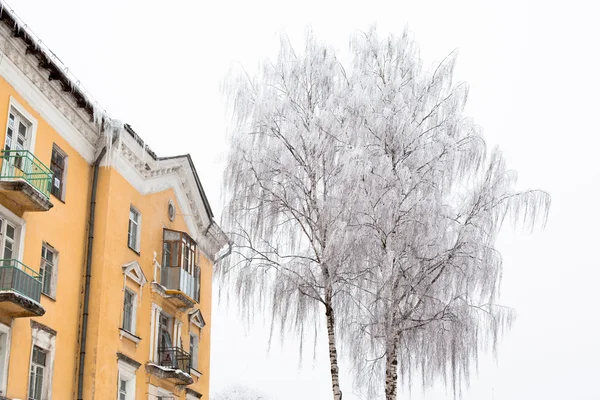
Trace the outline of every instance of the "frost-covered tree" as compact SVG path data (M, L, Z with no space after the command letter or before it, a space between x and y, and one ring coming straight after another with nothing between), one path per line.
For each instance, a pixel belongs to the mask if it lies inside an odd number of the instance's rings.
M235 278L232 282L240 303L250 316L255 311L268 309L272 319L271 330L293 328L303 339L305 332L317 332L317 325L324 315L327 331L333 395L335 400L341 400L336 335L336 298L343 285L354 279L346 265L350 245L347 225L353 200L353 132L348 129L343 99L349 85L334 52L309 34L303 54L296 54L284 36L277 61L263 63L255 78L241 74L228 81L227 92L231 99L237 127L232 134L225 179L225 190L228 198L224 213L223 223L235 245L231 256L220 268L221 276Z
M351 83L354 102L349 106L362 157L358 182L361 191L354 209L353 233L356 237L352 261L361 279L352 286L341 303L349 307L339 314L349 317L340 321L359 383L369 382L370 397L384 389L386 400L395 400L399 378L410 384L411 376L420 375L424 386L431 385L436 378L441 378L459 394L462 382L468 382L471 364L476 362L480 348L495 347L499 334L511 324L512 310L495 305L501 270L501 258L494 246L497 234L508 214L531 227L538 221L544 222L549 205L549 195L540 191L515 192L516 175L507 169L499 150L486 155L484 140L477 126L462 114L468 93L465 84L453 85L452 76L456 54L450 55L430 72L421 67L415 42L406 31L401 37L390 36L381 41L373 30L352 41L353 57ZM365 380L365 371L370 371L372 380Z
M494 242L507 215L531 227L546 218L550 198L542 191L515 191L516 175L507 170L500 151L488 153L479 128L463 114L468 91L466 84L453 84L454 53L430 71L421 65L416 44L408 33L380 40L374 29L351 40L351 62L343 68L332 50L308 34L303 54L296 54L285 39L276 61L264 63L254 78L241 74L231 79L227 87L236 121L225 177L226 206L223 223L235 243L233 254L217 271L232 287L247 315L269 308L272 332L292 327L302 337L324 317L326 323L334 400L341 399L337 356L340 346L351 361L359 384L367 384L371 397L383 391L387 400L395 400L399 383L409 383L417 374L426 387L439 377L458 393L462 382L468 382L471 364L477 360L479 350L494 346L499 336L512 320L512 310L496 305L502 263Z

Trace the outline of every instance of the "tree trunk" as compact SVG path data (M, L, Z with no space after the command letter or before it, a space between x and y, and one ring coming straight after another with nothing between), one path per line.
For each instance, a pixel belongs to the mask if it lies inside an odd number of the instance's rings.
M332 303L332 288L328 285L325 290L326 314L326 320L328 335L329 353L331 372L333 399L336 400L342 400L342 394L339 382L339 371L335 335L335 321Z
M398 349L400 337L400 333L397 333L393 338L392 343L388 347L386 351L386 369L385 388L385 392L386 400L396 400L397 396L398 367Z

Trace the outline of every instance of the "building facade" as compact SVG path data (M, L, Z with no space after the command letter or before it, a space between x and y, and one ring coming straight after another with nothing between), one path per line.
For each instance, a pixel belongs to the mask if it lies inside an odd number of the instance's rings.
M0 339L0 399L57 400L207 399L209 388L212 267L227 246L227 239L217 225L190 156L157 157L128 125L115 124L105 113L98 112L88 97L9 9L2 7L0 18L0 118L2 153L0 160Z

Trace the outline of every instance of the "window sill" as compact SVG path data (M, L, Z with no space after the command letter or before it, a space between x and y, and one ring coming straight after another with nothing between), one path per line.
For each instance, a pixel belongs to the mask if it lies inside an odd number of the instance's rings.
M121 328L119 328L119 335L121 339L124 337L129 340L135 343L137 348L137 344L142 340L140 337L136 336L128 331Z
M140 256L140 252L137 250L128 245L128 248L139 256Z
M191 367L190 368L190 374L193 376L197 376L195 377L200 378L202 375L202 373L195 369Z
M41 296L42 295L46 298L54 302L56 302L56 297L54 296L52 296L43 292L41 292Z

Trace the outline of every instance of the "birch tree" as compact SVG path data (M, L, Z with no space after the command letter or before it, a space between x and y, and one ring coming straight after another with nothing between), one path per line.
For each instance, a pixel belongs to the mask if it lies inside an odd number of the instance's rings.
M544 191L515 191L516 175L507 169L500 151L488 153L480 128L463 114L469 87L452 81L456 56L454 52L431 70L422 67L416 43L407 32L381 40L373 30L351 40L351 62L343 67L331 49L308 34L303 54L296 54L284 37L278 58L264 63L255 77L239 73L228 82L227 89L237 126L232 135L225 180L227 202L223 222L235 244L232 256L216 271L233 289L249 318L253 312L269 310L272 332L292 328L302 339L309 330L316 335L321 318L326 322L334 400L341 400L338 361L339 345L351 362L359 385L365 381L372 398L383 391L386 400L396 400L398 384L409 384L417 374L425 387L440 378L458 394L481 350L494 347L502 331L511 325L513 311L496 305L502 261L495 247L496 237L508 215L530 228L545 220L550 200Z
M343 324L358 383L369 382L369 393L372 398L383 389L386 400L395 400L399 378L409 384L412 376L419 374L425 387L439 378L453 388L455 395L460 394L462 381L468 383L471 365L476 362L480 348L494 348L502 331L511 325L513 310L496 305L501 269L501 258L495 247L496 236L508 214L531 228L538 222L545 222L550 197L542 191L515 191L516 175L507 169L501 153L496 150L488 155L480 129L462 114L468 93L466 84L453 84L452 76L456 55L452 53L429 73L421 67L415 42L407 32L399 37L391 36L382 40L372 30L353 40L353 61L352 90L359 93L352 107L355 128L359 133L362 162L358 184L361 190L355 209L353 226L357 237L354 258L356 271L366 271L345 296L348 309L340 314L350 317ZM371 371L371 380L365 380L365 371Z
M225 87L231 100L237 128L233 132L225 179L225 190L229 197L224 214L224 222L235 245L232 255L219 271L223 277L236 277L230 281L247 315L268 309L272 320L271 329L283 332L290 326L303 339L306 333L313 331L316 337L318 321L324 317L327 332L333 399L341 400L337 347L336 298L343 280L351 279L344 263L349 245L347 229L351 204L353 200L351 172L353 135L345 124L345 111L341 100L349 87L334 51L308 34L303 54L296 54L287 39L283 36L278 60L264 62L254 79L242 73L232 78Z

